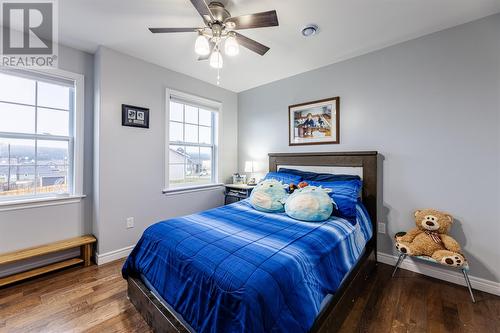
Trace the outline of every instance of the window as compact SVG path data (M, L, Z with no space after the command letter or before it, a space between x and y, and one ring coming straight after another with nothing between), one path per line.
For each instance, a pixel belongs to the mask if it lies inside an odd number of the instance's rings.
M75 112L77 82L79 86L84 78L80 77L76 80L35 72L20 70L1 70L0 75L0 201L37 197L74 194L79 191L81 186L80 182L75 182L76 170L80 171L80 167L75 164L75 156L81 153L82 146L75 144L77 136L81 136L81 129L75 126L79 117Z
M167 183L168 188L190 187L215 183L217 178L216 161L216 147L217 137L216 133L218 113L218 105L195 97L185 95L181 93L170 94L168 110L168 143L167 156L168 160Z

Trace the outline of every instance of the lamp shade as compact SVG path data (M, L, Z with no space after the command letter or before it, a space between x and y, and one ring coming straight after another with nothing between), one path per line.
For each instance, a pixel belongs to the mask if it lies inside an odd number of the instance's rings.
M245 164L244 172L246 172L250 173L254 172L254 170L253 161L246 161Z
M234 56L238 54L239 52L239 45L235 37L234 36L230 36L226 39L225 44L225 54L229 56Z
M210 65L212 67L218 69L222 68L223 64L223 61L222 56L219 50L218 49L214 49L209 59Z
M210 52L210 46L208 41L206 37L200 34L197 38L195 42L195 51L198 55L203 56L208 55Z

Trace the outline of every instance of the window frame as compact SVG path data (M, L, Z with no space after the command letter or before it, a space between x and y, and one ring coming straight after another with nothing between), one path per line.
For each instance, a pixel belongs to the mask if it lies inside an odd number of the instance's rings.
M46 77L49 82L51 78L55 81L59 80L74 81L73 114L69 115L72 126L67 136L53 135L35 133L31 134L27 133L22 133L0 132L0 136L5 138L22 139L68 141L68 155L74 157L67 163L70 170L68 177L72 179L70 191L63 194L51 193L27 195L11 195L0 198L0 211L13 209L30 207L30 204L35 204L36 207L43 206L45 201L53 201L50 205L57 203L64 204L64 198L83 198L83 165L84 141L84 75L67 71L56 68L52 69L32 69L0 68L0 73L44 82L43 77ZM70 200L69 204L76 201Z
M165 134L164 167L164 183L163 194L191 191L196 191L200 189L208 189L222 186L219 182L219 156L220 128L219 124L222 110L222 103L213 100L167 88L166 90L165 121ZM184 185L176 187L171 187L169 180L169 150L170 145L178 145L194 147L207 147L212 148L212 178L210 183L193 185ZM170 141L170 103L172 99L182 101L186 105L190 105L194 107L201 108L212 112L212 123L211 144L182 142L176 141ZM183 119L182 124L186 124L185 119ZM199 123L197 124L199 133ZM174 122L182 123L177 121Z

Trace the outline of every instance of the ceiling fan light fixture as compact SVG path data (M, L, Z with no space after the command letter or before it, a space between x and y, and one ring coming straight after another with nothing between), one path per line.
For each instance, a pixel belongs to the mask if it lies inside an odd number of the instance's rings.
M235 56L239 54L239 45L236 39L233 35L231 35L226 39L225 44L225 54L229 56Z
M195 44L195 51L198 55L203 56L205 56L209 54L210 52L210 46L208 40L205 36L200 33L197 38Z
M217 84L220 84L220 73L223 66L223 60L221 52L222 45L224 48L224 54L228 56L236 56L239 52L240 45L249 50L261 56L265 55L270 48L234 30L238 30L273 27L279 26L277 14L276 10L272 10L233 17L225 7L227 4L227 0L189 0L202 18L204 25L201 27L150 27L149 29L153 34L164 33L174 33L189 32L198 34L195 42L194 49L198 57L199 62L208 60L211 67L217 69Z
M218 49L214 49L209 59L210 66L217 69L221 69L223 66L223 61L222 56L219 50Z

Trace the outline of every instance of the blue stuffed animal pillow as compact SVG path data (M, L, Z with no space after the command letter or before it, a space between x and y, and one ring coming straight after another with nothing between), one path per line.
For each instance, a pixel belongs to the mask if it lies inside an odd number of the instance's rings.
M327 220L331 215L333 211L333 203L328 194L329 190L314 186L307 186L296 190L286 199L285 208L286 214L292 218L303 221L316 222Z
M284 203L287 197L287 193L285 189L289 185L285 185L281 182L273 179L269 179L261 182L254 188L250 196L250 202L253 207L257 210L261 211L266 212L276 213L284 211Z

